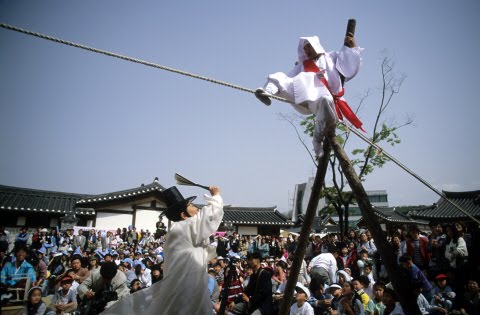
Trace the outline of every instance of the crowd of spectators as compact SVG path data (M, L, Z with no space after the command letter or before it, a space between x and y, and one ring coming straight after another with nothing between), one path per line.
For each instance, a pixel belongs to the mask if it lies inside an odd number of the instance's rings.
M14 244L9 244L4 228L0 227L1 282L2 304L6 303L13 297L8 288L21 288L30 283L24 314L96 314L121 298L162 280L163 245L169 235L160 221L154 233L137 229L132 226L114 231L79 230L75 234L73 229L62 231L39 228L32 235L23 227L16 236ZM368 230L350 230L348 235L330 234L323 237L312 233L299 275L291 314L404 314L374 242ZM448 224L432 224L429 231L422 231L415 226L396 229L388 237L405 278L409 279L412 290L418 296L417 301L422 314L479 314L479 298L478 230L467 231L462 223ZM248 314L248 306L242 305L242 295L248 291L250 299L265 315L278 312L290 271L290 267L298 245L297 236L292 233L285 237L277 235L240 235L234 232L230 234L220 233L211 236L211 245L216 246L217 258L209 262L209 277L208 288L212 301L212 314ZM252 282L259 282L260 277L269 279L267 285ZM259 276L251 280L252 274Z

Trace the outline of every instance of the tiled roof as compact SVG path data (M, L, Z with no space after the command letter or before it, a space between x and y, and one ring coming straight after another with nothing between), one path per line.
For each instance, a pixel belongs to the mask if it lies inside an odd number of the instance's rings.
M160 185L157 178L150 184L146 185L142 184L142 186L126 190L97 195L91 195L78 200L77 206L86 206L91 207L96 204L112 201L122 201L126 199L135 198L154 192L162 192L165 188L161 185Z
M257 208L247 207L224 206L224 213L223 222L232 222L233 224L254 225L273 225L290 226L294 224L290 221L276 209L276 207Z
M424 224L426 225L430 222L424 220L414 219L406 215L401 212L397 211L395 207L391 208L392 207L373 207L374 213L377 217L384 221L392 223L411 224ZM359 225L363 221L363 217L359 222Z
M456 208L443 198L440 198L437 203L423 209L419 209L408 212L412 217L438 220L439 219L463 219L469 220L468 216ZM480 189L475 191L457 192L452 192L442 191L445 197L454 202L472 216L480 219Z
M328 227L328 229L332 229L336 231L339 230L338 224L332 218L331 214L323 214L320 216L315 216L312 224L311 233L324 233L324 232ZM304 220L304 216L300 214L299 219L295 223L295 227L292 228L287 231L292 232L300 233L301 231Z
M75 208L75 205L77 201L85 197L86 195L69 193L40 190L7 186L0 185L0 210L25 211L29 211L51 213L63 213L75 209L76 214L92 215L95 213L93 209Z

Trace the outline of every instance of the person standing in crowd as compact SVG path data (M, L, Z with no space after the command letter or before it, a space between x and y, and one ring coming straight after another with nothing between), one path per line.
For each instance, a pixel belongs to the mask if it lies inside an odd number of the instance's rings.
M156 314L211 314L213 309L212 303L208 293L208 284L207 263L216 253L209 245L209 236L217 230L223 218L223 200L220 194L220 189L216 186L209 186L210 196L204 195L207 205L200 210L192 203L195 197L184 198L175 186L162 191L167 207L165 213L168 219L174 222L168 234L164 250L164 278L150 287L126 298L109 308L104 314L129 314L136 313L145 315Z
M446 235L441 224L437 223L430 225L431 231L430 241L429 245L431 256L429 268L432 275L442 272L446 271L448 263L445 256L446 239Z
M328 285L336 281L337 264L336 260L332 253L328 252L329 253L322 253L318 255L311 260L309 264L309 268L310 272L312 278L316 276L320 277L323 280L324 284Z
M242 296L244 302L236 303L232 311L233 314L244 314L248 308L250 315L271 315L273 311L272 286L271 275L269 271L261 268L261 256L259 252L255 252L247 255L247 259L248 265L251 266L254 272L250 277L248 284Z
M459 228L454 224L446 226L447 237L445 251L445 256L453 272L453 277L452 286L457 295L454 301L454 306L459 304L463 295L464 297L466 280L468 276L468 252L467 245L461 234L462 234Z
M9 248L9 244L8 235L6 231L4 226L0 226L0 252L5 253L7 253Z
M75 249L79 248L82 250L84 250L86 245L86 238L83 234L83 230L81 229L78 230L78 236L77 234L74 238L74 247Z
M270 251L269 245L266 241L265 237L261 237L260 242L260 243L258 246L258 251L260 252L262 259L266 259L269 255L269 249Z
M21 227L20 229L20 233L16 235L15 246L16 247L25 247L27 246L27 242L29 238L29 235L26 227Z
M410 234L411 238L407 240L407 253L413 260L413 262L420 270L425 271L429 265L430 261L429 242L428 238L420 234L420 229L416 226L412 226L410 229Z

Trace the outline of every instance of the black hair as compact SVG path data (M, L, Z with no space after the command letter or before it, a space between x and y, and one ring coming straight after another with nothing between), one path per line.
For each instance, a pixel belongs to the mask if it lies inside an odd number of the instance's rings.
M104 262L102 265L100 269L100 273L102 277L107 279L111 279L115 276L117 272L117 268L118 268L115 262L111 261L112 262Z
M82 264L82 258L84 258L80 255L73 255L70 260L70 262L73 262L75 260L79 260Z
M386 286L384 282L383 281L379 281L377 282L372 286L375 288L383 288L381 289L385 290Z
M42 299L41 299L39 303L35 304L32 304L30 299L34 291L39 290L41 293L42 291L40 287L32 287L28 292L28 298L26 306L27 311L27 315L33 315L37 314L37 312L40 306L44 303Z
M402 255L399 259L399 262L402 263L406 263L410 261L412 261L412 257L406 254Z
M260 253L258 252L251 252L253 253L248 253L247 256L247 260L253 259L257 259L261 260L262 258Z
M368 277L364 275L362 275L355 279L355 280L359 281L364 287L368 287L368 286L370 283L370 281Z
M22 250L26 252L28 255L29 251L28 248L24 245L22 244L18 244L20 245L15 246L14 251L15 254L20 251Z
M318 276L313 276L315 277L312 277L309 285L309 289L313 292L315 292L319 290L324 288L324 282L322 278Z

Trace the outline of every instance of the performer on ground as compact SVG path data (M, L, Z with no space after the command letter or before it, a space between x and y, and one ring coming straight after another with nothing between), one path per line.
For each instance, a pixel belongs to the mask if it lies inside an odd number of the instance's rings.
M208 188L212 196L205 195L206 206L199 210L192 202L196 197L184 198L176 187L167 188L163 193L168 208L165 213L167 218L174 222L168 234L164 250L164 278L147 289L141 290L119 301L109 309L101 314L129 315L133 314L144 315L176 314L209 315L214 311L208 292L208 285L207 262L216 256L215 248L209 246L208 237L217 230L223 218L223 200L220 194L220 189L214 185Z

